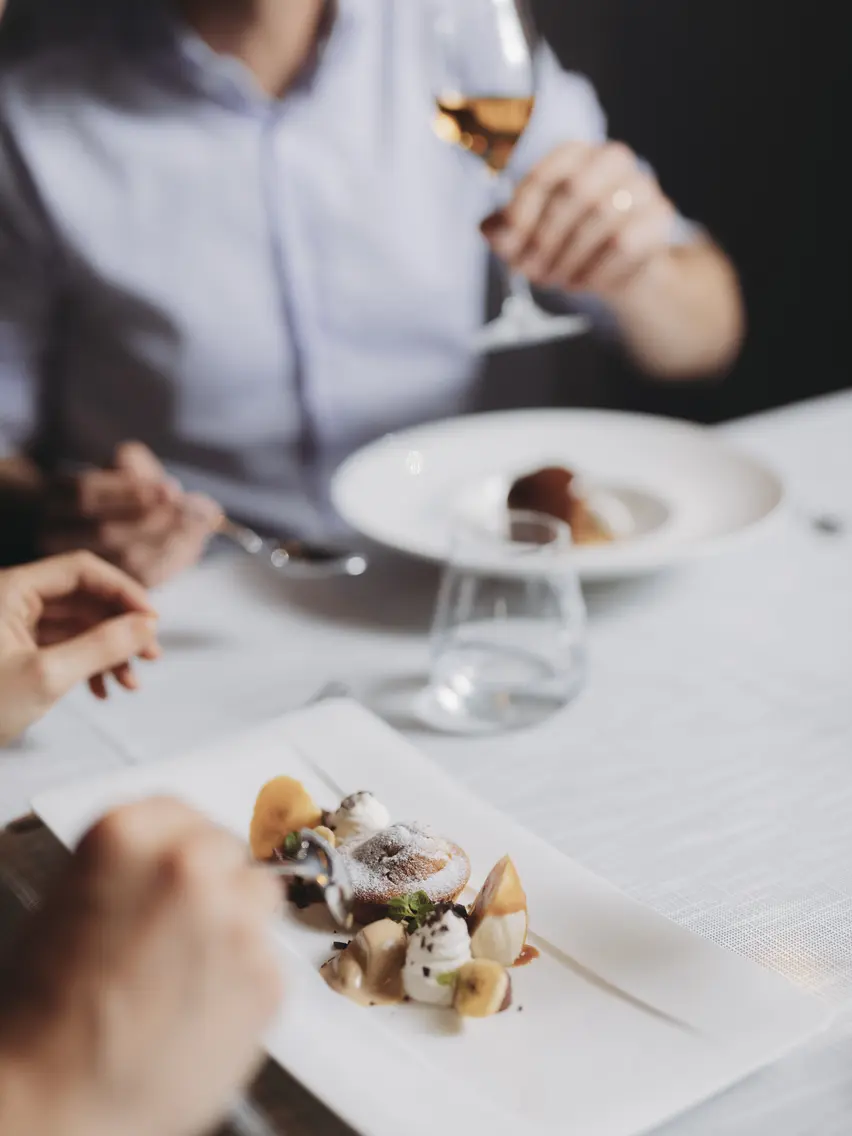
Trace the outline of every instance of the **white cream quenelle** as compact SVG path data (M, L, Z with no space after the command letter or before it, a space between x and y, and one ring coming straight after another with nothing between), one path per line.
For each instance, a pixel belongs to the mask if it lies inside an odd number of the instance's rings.
M439 977L456 973L463 965L471 960L471 948L466 919L452 908L435 913L409 940L403 976L403 983L406 995L414 1001L442 1007L452 1007L454 996L454 984L450 982L442 983Z
M328 827L334 832L339 845L365 840L390 826L391 820L388 810L372 793L364 791L353 794L342 801L338 809L328 817Z

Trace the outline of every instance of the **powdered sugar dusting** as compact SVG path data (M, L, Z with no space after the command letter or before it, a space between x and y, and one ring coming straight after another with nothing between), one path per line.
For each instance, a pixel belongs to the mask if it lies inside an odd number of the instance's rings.
M458 895L467 883L470 875L470 863L462 849L434 834L422 824L394 824L359 844L339 849L347 865L356 899L361 901L382 903L413 892L422 891L435 903Z

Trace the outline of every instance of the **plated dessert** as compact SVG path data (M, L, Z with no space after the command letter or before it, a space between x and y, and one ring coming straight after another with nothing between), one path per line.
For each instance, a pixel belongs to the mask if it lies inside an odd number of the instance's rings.
M513 862L506 856L493 869L470 907L459 901L472 875L470 861L462 848L419 823L393 823L389 812L373 794L362 791L344 799L335 811L322 812L299 782L282 776L265 785L258 796L250 831L251 850L256 859L269 862L286 855L290 843L303 828L313 829L337 851L353 887L355 921L362 926L351 941L335 943L335 954L320 970L329 987L363 1006L393 1005L407 1001L445 1008L468 1018L486 1018L505 1010L512 1004L511 969L534 959L536 951L527 945L528 920L526 895ZM289 884L289 898L300 908L323 899L320 889Z
M587 501L580 490L577 475L566 468L553 466L535 471L516 480L509 491L508 502L509 509L543 514L564 522L570 526L574 543L580 545L592 545L612 542L617 538L610 525Z

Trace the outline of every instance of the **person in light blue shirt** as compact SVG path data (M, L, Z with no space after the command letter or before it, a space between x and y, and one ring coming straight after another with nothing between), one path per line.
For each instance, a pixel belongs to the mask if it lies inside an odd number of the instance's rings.
M725 256L701 230L683 223L651 174L626 146L608 141L604 116L591 86L541 47L536 109L510 165L515 197L502 209L484 165L435 137L428 0L127 0L119 6L102 0L28 0L44 18L34 50L9 63L0 86L0 454L7 493L17 501L16 544L46 552L84 545L109 557L149 585L158 583L197 558L222 509L268 529L322 536L330 523L324 494L332 469L352 449L390 430L470 410L479 362L471 344L484 316L489 252L620 335L627 350L649 374L672 379L707 375L725 368L739 348L743 315L735 273Z

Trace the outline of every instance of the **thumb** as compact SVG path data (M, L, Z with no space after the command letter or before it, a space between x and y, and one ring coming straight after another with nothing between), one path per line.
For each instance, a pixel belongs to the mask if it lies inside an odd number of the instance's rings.
M60 698L78 684L100 674L111 670L156 646L156 618L150 615L134 613L105 621L87 632L64 642L41 651L41 668L48 691L55 698Z
M144 481L160 482L166 480L166 471L154 454L148 447L139 442L128 442L120 445L117 449L115 455L115 469L130 474Z

